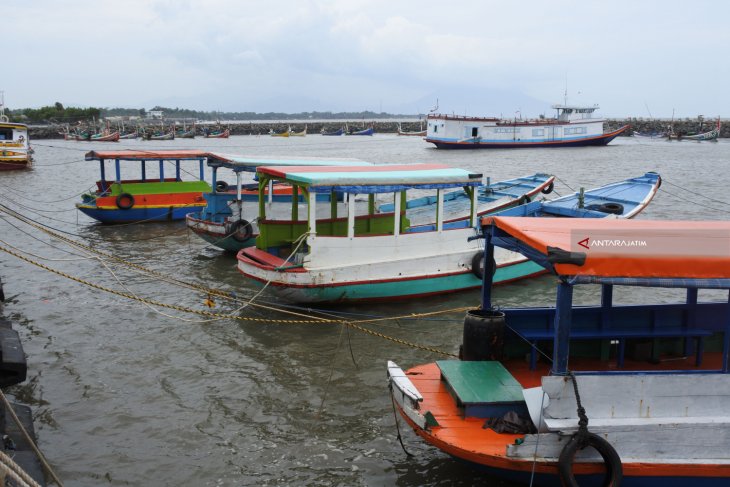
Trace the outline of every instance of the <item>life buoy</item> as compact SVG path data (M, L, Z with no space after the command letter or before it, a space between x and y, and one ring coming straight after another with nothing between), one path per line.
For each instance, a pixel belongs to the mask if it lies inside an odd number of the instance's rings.
M570 439L561 452L558 463L559 475L563 486L570 487L579 487L572 470L573 463L577 452L589 446L594 448L601 456L606 467L605 481L601 484L606 487L618 487L621 483L623 475L622 464L619 455L609 442L595 434L589 433L583 439L577 434Z
M473 256L471 264L471 268L472 272L478 279L482 280L484 275L484 251L480 250ZM493 258L491 266L492 277L496 272L496 262Z
M220 180L216 182L215 188L217 192L224 192L228 190L229 186L227 182L222 180Z
M241 219L231 224L227 232L233 239L239 242L244 242L250 239L253 235L253 229L251 223L244 219Z
M134 197L130 194L126 193L122 193L117 196L116 200L116 204L119 209L125 210L130 209L134 206L135 202Z
M25 141L25 137L21 135L21 136L18 137L18 142L23 143Z
M599 205L596 209L597 211L610 214L615 214L619 215L623 214L624 208L622 204L616 203L606 203Z
M551 181L547 186L541 189L541 192L544 194L551 194L554 188L554 181Z

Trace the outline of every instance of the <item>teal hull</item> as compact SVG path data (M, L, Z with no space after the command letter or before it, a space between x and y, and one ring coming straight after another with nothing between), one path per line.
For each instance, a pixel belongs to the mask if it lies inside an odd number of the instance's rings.
M279 286L272 282L269 288L278 295L292 302L323 302L370 301L386 301L422 297L480 288L482 283L473 273L467 272L462 274L397 281L349 284L338 286L287 287ZM515 264L499 267L496 272L494 278L494 283L505 283L545 272L544 268L531 261L524 261Z

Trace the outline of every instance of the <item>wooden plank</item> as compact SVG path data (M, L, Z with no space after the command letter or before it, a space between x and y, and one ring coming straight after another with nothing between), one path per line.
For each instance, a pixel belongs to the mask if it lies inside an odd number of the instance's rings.
M436 362L444 379L453 390L462 405L523 402L522 387L504 367L501 363L493 361L482 361L476 362L450 360Z

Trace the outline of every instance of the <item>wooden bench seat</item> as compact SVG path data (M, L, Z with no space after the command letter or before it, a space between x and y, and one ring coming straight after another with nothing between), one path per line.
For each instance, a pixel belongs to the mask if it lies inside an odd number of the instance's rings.
M571 330L570 336L571 340L588 340L593 339L618 340L617 367L623 367L624 363L625 348L626 340L633 338L688 338L696 340L695 350L696 356L695 364L699 367L702 363L702 356L704 348L704 338L710 336L714 333L710 330L695 328L677 327L675 328L657 328L652 330L640 329L615 329L611 328L600 330ZM515 330L518 334L529 341L531 345L530 356L530 369L535 371L537 360L537 340L554 340L554 330L539 329L541 330Z

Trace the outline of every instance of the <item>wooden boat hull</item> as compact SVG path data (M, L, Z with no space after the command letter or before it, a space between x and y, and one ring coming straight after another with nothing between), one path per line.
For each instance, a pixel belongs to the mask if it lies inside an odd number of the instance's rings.
M482 427L485 419L474 417L464 418L463 411L456 404L443 380L441 372L435 362L415 367L404 373L417 393L422 397L416 410L407 396L415 391L399 385L400 380L392 380L399 375L389 370L392 387L392 395L400 414L418 436L449 455L477 469L511 482L528 485L534 468L535 474L533 485L543 487L562 487L558 475L557 461L543 458L538 455L539 460L535 463L531 455L527 458L515 458L508 456L507 451L517 440L522 441L524 434L497 433L490 429ZM643 487L666 486L679 487L687 485L709 487L727 485L730 477L730 464L709 462L703 463L682 461L652 462L645 460L623 461L623 477L622 486ZM601 464L583 461L573 465L578 485L602 485L603 476ZM531 374L519 374L510 369L524 388L537 386L544 371ZM427 412L437 419L439 426L426 426L422 418Z
M371 126L370 128L362 130L349 133L346 135L365 136L370 136L374 135L374 130Z
M160 207L141 207L127 210L115 209L101 209L91 205L77 204L77 208L86 215L105 224L175 221L183 220L188 213L198 211L204 205L191 205Z
M340 136L344 134L344 128L343 130L342 128L338 130L333 132L325 132L321 133L321 135L326 136Z
M237 240L227 233L227 223L221 219L217 221L202 218L203 211L196 211L185 216L187 228L207 242L226 251L233 252L237 252L243 248L254 245L258 230L254 220L251 221L253 232L251 238L243 240Z
M119 132L115 132L110 134L104 135L92 135L89 140L93 142L118 142L120 138Z
M33 166L30 158L26 156L22 158L16 158L4 157L0 155L0 171L4 171L19 170L29 169Z
M227 129L222 132L216 133L211 133L205 134L205 138L229 138L230 132L231 131Z
M537 142L526 141L502 142L482 141L477 139L455 140L450 140L430 138L426 138L426 142L435 144L438 149L464 149L493 148L497 149L514 148L535 148L558 147L572 147L603 146L608 144L615 138L629 129L630 125L625 125L617 130L597 136L591 137L579 138L568 140L543 141Z

